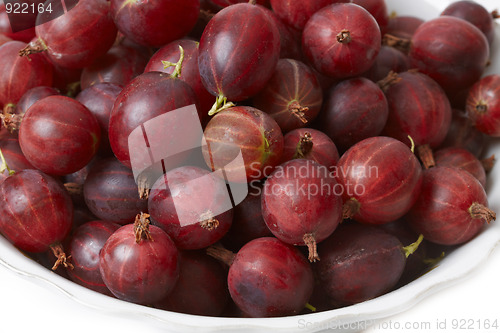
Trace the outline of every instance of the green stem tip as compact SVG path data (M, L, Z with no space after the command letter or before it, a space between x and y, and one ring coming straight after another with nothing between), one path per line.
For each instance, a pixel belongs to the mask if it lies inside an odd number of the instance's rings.
M403 247L403 251L406 257L407 258L416 251L423 240L424 238L422 234L420 234L416 242L413 243L405 247Z
M423 259L423 263L426 265L433 266L437 265L445 256L445 252L442 252L441 255L435 258L427 258Z
M169 61L162 61L162 63L164 67L164 69L166 69L170 67L175 67L173 72L171 75L172 78L176 78L180 77L182 68L182 64L184 60L185 54L183 47L179 44L180 53L180 57L178 61L179 62L173 63Z
M309 309L310 311L315 312L317 311L317 308L312 305L308 303L305 305L305 308Z
M9 175L10 176L16 173L15 172L15 171L10 169L5 158L1 149L0 150L0 158L2 163L0 167L0 173L2 173L6 170L8 171Z
M413 154L415 153L415 145L414 141L410 135L408 135L408 136L409 141L410 139L411 145L410 149Z
M235 104L227 101L227 97L226 97L221 94L217 96L216 101L212 107L209 112L209 116L212 116L221 111L229 108L235 106Z

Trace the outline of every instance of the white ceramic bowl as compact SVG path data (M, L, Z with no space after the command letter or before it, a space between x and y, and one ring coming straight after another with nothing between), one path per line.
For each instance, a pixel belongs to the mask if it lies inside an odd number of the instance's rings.
M187 315L163 311L128 303L92 292L65 279L42 267L24 256L2 237L0 237L0 265L21 277L57 291L63 297L67 297L90 308L94 312L106 313L117 320L126 317L141 321L145 329L149 327L161 327L164 331L181 332L267 332L318 332L322 331L335 332L357 331L364 326L356 323L373 321L400 313L410 308L418 302L431 294L461 279L486 261L487 257L500 241L500 223L495 222L485 227L479 235L450 254L433 270L404 287L372 300L340 309L292 317L261 319L231 318L213 318ZM427 19L433 18L452 1L446 0L386 0L390 11L394 11L399 15L412 15ZM487 189L491 208L500 213L500 167L496 166L489 176ZM500 73L499 49L500 45L500 27L497 25L497 36L492 48L492 63L487 73ZM500 140L492 140L487 150L487 155L494 154L500 157ZM477 0L490 10L494 9L496 0ZM57 322L57 314L54 314L54 321Z

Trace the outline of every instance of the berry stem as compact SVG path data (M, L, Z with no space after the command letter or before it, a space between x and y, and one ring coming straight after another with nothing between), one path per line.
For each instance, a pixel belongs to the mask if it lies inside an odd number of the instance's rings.
M10 115L14 114L16 109L16 105L12 103L9 103L5 105L3 109L3 115Z
M309 132L305 132L303 136L300 139L298 144L297 145L296 151L293 157L295 159L306 158L307 155L312 151L313 145L312 137L310 133Z
M308 248L309 255L308 256L309 261L312 262L320 261L320 259L317 250L317 244L315 239L313 235L311 234L306 234L303 236L303 240L305 244Z
M182 64L184 60L185 54L183 47L179 44L180 53L180 57L178 61L179 62L174 63L167 61L162 61L163 66L164 64L164 69L166 69L170 67L175 67L173 72L171 75L172 78L179 78L181 74L182 70Z
M359 212L361 206L359 202L359 201L354 198L351 198L343 204L343 219L350 219L356 214Z
M148 179L145 175L144 177L142 174L137 177L138 191L140 200L141 199L146 200L150 197L149 196L151 190L150 187L148 183Z
M200 12L199 16L203 21L208 23L215 15L214 13L208 10L201 9Z
M79 91L80 89L80 85L81 85L80 81L75 81L77 82L69 83L66 87L66 91L67 89L66 96L69 97L75 97Z
M219 112L229 108L235 106L235 104L231 102L228 102L226 97L221 94L217 96L216 101L209 112L209 116L212 116Z
M435 161L434 159L432 150L428 144L424 144L416 147L417 149L417 154L421 161L425 169L428 169L435 166Z
M0 173L3 173L6 169L8 172L9 176L15 174L15 171L10 169L5 158L1 149L0 150L0 159L2 163L0 167Z
M66 268L70 269L74 269L74 267L69 261L71 257L71 255L67 257L64 251L63 247L60 243L57 243L52 245L51 244L50 248L57 259L55 263L52 268L54 272L61 264Z
M482 114L487 112L488 110L488 105L483 101L481 101L477 103L475 108L477 112Z
M389 34L385 34L383 37L382 41L382 45L387 46L389 46L397 49L401 51L406 54L409 52L411 44L411 40L407 39L399 38L395 36Z
M492 221L496 220L496 213L492 210L485 206L479 203L475 202L470 206L468 210L470 214L473 219L484 219L488 224Z
M29 56L30 54L34 54L38 53L43 52L48 49L47 45L45 43L42 39L39 38L34 41L30 42L27 46L19 51L19 56L23 57L24 56Z
M224 263L229 266L231 266L236 256L237 255L218 244L214 244L214 245L208 247L206 250L207 255L208 255Z
M22 119L22 115L19 115L15 113L16 109L16 105L12 103L9 103L4 106L3 112L4 113L0 114L0 118L4 127L12 133L17 130L18 130Z
M301 106L299 102L295 100L288 104L288 110L293 114L304 124L308 123L308 121L305 117L305 114L309 109L310 108Z
M349 30L344 29L336 36L339 43L345 44L349 44L351 41L351 35Z
M414 141L410 135L408 135L408 139L410 140L411 145L410 149L413 154L415 153L415 145Z
M149 228L150 221L149 219L150 215L145 213L141 213L137 215L134 224L134 230L136 243L139 244L144 240L153 241L153 239L150 233Z
M419 246L422 242L424 238L422 234L420 234L417 240L413 243L405 247L403 247L403 251L405 255L406 259L407 258L417 250Z
M20 125L23 117L23 115L21 115L8 113L6 114L0 114L0 118L4 127L10 132L12 133L18 130L19 130Z
M83 186L82 184L72 183L64 183L64 186L68 192L72 195L82 195L83 193Z
M493 168L496 162L495 155L493 155L488 158L484 159L481 160L481 163L486 173L490 172Z
M438 264L445 256L445 252L442 252L439 257L433 258L426 258L422 260L424 264L431 266L434 266Z
M393 71L390 71L388 75L383 79L377 82L377 84L384 93L393 85L401 81L401 79L397 73Z
M309 303L306 303L305 308L311 311L312 312L316 312L317 310L318 309Z
M207 212L207 213L203 215L206 215L206 217L202 216L202 220L203 219L200 223L200 226L204 229L208 230L209 231L216 230L219 225L219 221L215 218L211 212Z
M493 12L492 10L492 15L493 19L497 19L500 18L500 14L498 10L494 10Z

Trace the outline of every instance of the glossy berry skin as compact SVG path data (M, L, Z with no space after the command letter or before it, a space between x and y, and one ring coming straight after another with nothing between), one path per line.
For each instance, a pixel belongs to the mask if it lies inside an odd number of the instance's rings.
M312 270L306 259L299 250L290 245L286 244L275 238L265 237L250 241L236 255L228 273L228 285L231 298L242 311L252 317L275 317L298 314L302 310L312 294L314 284Z
M64 94L75 94L75 87L76 83L80 80L82 69L80 68L73 69L59 66L60 65L54 65L54 75L53 86ZM50 60L46 54L42 53L46 58Z
M271 0L270 2L273 10L278 16L283 21L288 25L299 31L303 30L307 22L313 14L322 8L335 3L344 3L350 1L344 0L307 0L303 1L281 0Z
M80 0L68 13L60 16L55 19L36 26L37 43L45 46L47 55L54 64L64 67L73 68L83 68L89 66L99 57L105 54L112 45L115 40L117 31L109 12L109 2L105 0ZM49 0L54 8L56 5L57 0ZM39 15L38 20L43 17ZM49 2L44 5L47 6Z
M259 109L271 115L281 128L284 133L294 129L307 126L320 112L323 100L323 93L318 80L313 70L303 63L299 61L291 59L280 59L273 75L266 85L252 100L254 106Z
M342 203L341 192L335 178L329 174L328 169L313 161L302 159L295 159L281 165L265 182L261 198L262 213L267 226L276 237L287 244L296 245L307 245L309 249L309 261L319 260L312 247L311 240L318 244L332 234L342 220Z
M165 113L188 105L197 104L196 96L190 86L179 79L174 79L168 74L157 72L148 72L140 75L130 82L121 92L115 101L113 109L111 113L109 125L109 134L110 144L114 154L124 165L131 167L128 143L128 137L135 128L152 119Z
M90 212L90 210L86 207L80 207L76 206L74 210L73 223L73 230L82 225L88 222L98 220L98 218Z
M320 125L323 130L343 152L356 143L367 138L379 135L382 131L387 121L389 113L387 100L383 92L378 85L365 78L356 78L343 81L333 87L326 98L324 108L322 112Z
M69 192L75 207L80 207L88 210L88 207L86 205L83 192L83 186L88 175L92 167L99 161L100 161L99 157L96 157L81 169L73 173L61 177L61 180ZM89 210L89 214L90 214L96 218L92 218L96 220L97 219Z
M411 39L417 29L420 25L424 23L424 20L420 18L412 16L396 16L389 19L388 27L387 28L386 33L400 38L407 39Z
M75 99L87 107L97 120L101 129L101 141L98 154L106 156L112 153L109 141L109 133L108 135L110 117L115 101L122 90L120 86L110 83L98 83L86 89L85 89L78 94Z
M343 225L329 238L320 244L319 249L322 254L322 260L314 266L320 285L331 301L344 306L361 302L377 297L387 292L395 286L403 272L406 259L400 242L396 237L377 228L355 224Z
M302 53L300 39L300 32L295 30L291 27L285 24L278 16L274 11L270 10L267 11L275 23L278 29L280 36L280 59L295 59L300 60L303 58Z
M83 185L89 173L92 168L97 162L101 161L101 158L97 157L93 159L86 165L81 169L71 174L66 175L62 177L62 181L65 183L73 183L84 186Z
M158 179L153 186L148 201L148 208L154 223L167 232L179 249L202 249L220 240L227 232L231 226L233 215L231 203L227 197L227 190L224 180L218 176L211 173L207 170L190 166L184 166L169 171ZM217 221L215 227L203 225L213 218Z
M387 77L391 70L392 71L397 73L404 72L410 69L410 61L407 55L401 51L393 47L386 46L382 46L379 53L376 58L375 62L369 70L362 75L366 77L376 83L381 80Z
M0 232L14 245L23 251L38 253L47 251L53 245L61 241L66 237L72 226L73 208L69 194L59 182L38 170L23 170L5 179L0 185L0 192L3 199L0 203Z
M415 231L422 234L429 241L444 245L455 245L467 242L480 232L485 223L485 219L472 216L471 207L475 202L487 207L487 197L484 189L477 179L466 171L461 169L438 166L424 171L423 183L421 192L415 204L405 218Z
M178 281L172 292L168 294L165 298L154 306L164 310L196 315L209 316L220 316L224 310L229 300L229 295L227 287L227 272L221 263L200 251L179 251L180 272Z
M389 116L385 127L382 134L388 136L393 137L409 145L412 145L407 136L411 136L416 146L427 144L434 148L440 145L444 139L449 128L451 120L451 107L448 99L446 95L439 85L427 75L410 71L398 74L400 80L388 87L385 93L389 107Z
M135 42L129 38L125 36L120 32L119 31L117 39L119 39L115 45L118 45L123 46L127 48L131 48L137 51L143 55L146 59L149 59L154 53L155 49L153 48L141 45Z
M2 34L0 34L0 46L8 42L12 41L13 40L8 37Z
M49 96L35 103L26 113L23 118L19 131L19 142L22 150L28 161L37 168L49 174L56 175L63 175L72 173L84 167L94 157L100 144L101 132L98 122L92 113L78 101L64 96ZM39 154L42 150L45 154Z
M23 95L19 101L16 106L16 114L22 115L36 102L44 98L49 96L60 95L60 91L55 88L50 87L46 86L38 86L40 87L35 87L29 90Z
M280 35L277 27L265 8L247 3L241 3L224 8L211 19L205 29L200 40L198 64L202 81L208 91L215 96L225 96L231 101L241 101L254 95L263 88L272 75L279 59L280 49ZM239 29L234 29L235 25Z
M448 16L442 16L423 23L416 31L412 39L409 55L412 68L417 68L421 73L429 75L433 79L448 93L459 91L472 85L480 78L489 59L489 47L487 39L481 31L470 23L459 18Z
M138 188L131 170L122 164L113 157L95 163L92 167L85 181L83 189L83 193L86 204L90 211L100 219L104 220L108 220L122 225L133 222L137 212L147 212L147 201L139 199Z
M17 41L11 41L0 46L0 59L3 59L0 63L0 107L5 107L8 103L16 104L26 92L32 88L39 86L52 86L53 74L51 65L42 55L36 54L30 55L29 59L25 57L19 57L19 51L27 44Z
M231 227L222 240L224 246L233 251L237 251L243 246L251 240L263 237L269 237L273 235L267 226L262 215L261 202L262 186L260 186L258 182L249 183L249 192L246 198L240 203L233 208L233 222Z
M99 259L99 265L102 278L105 284L114 296L122 300L140 304L150 304L161 300L172 291L179 277L179 270L178 251L173 242L164 231L157 227L150 225L149 230L152 240L143 239L137 244L133 224L128 224L120 228L109 237L100 252Z
M180 39L172 42L164 46L153 55L149 61L144 71L144 72L157 71L172 74L174 70L174 66L166 68L161 61L168 61L172 63L177 63L180 58L180 45L184 50L184 59L182 63L181 72L179 78L191 86L198 99L201 110L201 114L204 116L203 123L208 116L208 112L215 101L213 95L208 92L204 86L201 79L198 65L199 43L190 39Z
M334 142L324 133L318 130L309 128L302 128L291 131L284 136L284 147L282 161L285 162L297 158L303 158L315 161L319 164L325 166L330 169L336 165L339 159L339 153Z
M200 10L198 18L194 28L190 31L186 37L199 41L200 38L206 26L215 13L219 12L223 8L215 4L210 0L200 0Z
M483 150L485 142L485 136L481 131L477 130L471 120L464 111L453 109L452 112L452 117L449 129L445 139L440 147L457 147L466 149L477 157L479 157Z
M468 172L476 178L481 184L484 188L486 185L486 173L484 168L481 162L478 158L468 151L464 149L460 148L445 148L437 150L434 154L434 159L437 166L455 167L463 169Z
M382 34L384 34L387 28L389 21L389 15L385 0L353 0L352 3L359 5L366 9L376 20L378 24Z
M241 165L226 167L241 152L245 165L245 172L248 179L231 179L242 182L262 179L270 174L273 168L280 163L283 149L283 135L277 123L267 114L253 107L237 106L222 111L212 118L205 128L204 134L207 145L203 147L203 155L207 164L214 170L225 168L236 176L243 173Z
M414 252L406 258L406 263L402 275L394 289L405 285L421 276L430 267L429 259L434 258L434 254L429 248L433 246L429 242L423 239ZM378 226L384 231L398 238L403 246L407 246L417 241L419 234L414 231L403 218L392 222ZM440 252L435 256L437 257L443 252Z
M211 0L211 2L218 6L225 7L239 3L244 3L248 1L244 0ZM269 2L269 0L257 0L256 3L260 5L267 5Z
M182 1L170 0L164 1L160 0L156 0L145 2L140 2L121 0L111 0L111 13L118 28L123 34L132 40L141 45L153 47L160 47L174 40L184 37L195 26L200 8L199 0L188 0Z
M500 135L500 75L490 75L481 79L479 82L475 83L469 92L466 104L466 111L474 126L480 131L490 136L499 137Z
M314 68L324 75L339 79L360 75L372 66L381 47L381 34L377 22L370 13L360 6L350 3L346 4L336 4L328 6L315 13L307 23L304 29L302 37L302 48L306 57L312 64Z
M481 5L476 2L467 0L463 0L461 1L457 1L452 3L445 8L441 15L445 15L460 18L469 22L475 26L484 33L490 45L491 45L494 39L495 35L495 24L494 19L492 13L487 10Z
M343 194L344 204L353 200L358 206L351 215L354 220L367 224L382 224L394 221L406 214L416 201L419 194L422 181L422 168L417 158L405 144L392 138L384 137L373 137L362 141L356 144L343 154L338 164L336 175L337 180L344 188Z
M148 60L145 55L130 47L126 47L121 45L117 45L112 47L107 53L94 61L93 64L83 69L81 77L81 89L83 90L95 84L106 82L115 84L124 87L135 77L143 73L143 72Z
M106 295L113 296L104 283L102 279L99 267L99 253L107 240L120 226L114 223L107 221L90 221L80 226L73 232L67 252L71 255L71 259L74 269L68 269L67 272L69 276L74 282L87 288Z
M0 149L6 160L7 164L11 170L18 172L27 169L32 169L34 168L28 161L23 154L20 147L19 142L17 137L6 132L0 135ZM4 170L0 175L0 183L4 181L9 175L8 170Z

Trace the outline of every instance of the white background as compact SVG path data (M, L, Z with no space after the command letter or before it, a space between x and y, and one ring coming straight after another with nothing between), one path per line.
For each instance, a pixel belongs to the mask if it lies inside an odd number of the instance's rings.
M411 309L399 315L383 320L366 331L370 333L379 332L491 332L500 332L500 250L496 249L485 264L461 281L428 297ZM52 289L47 289L22 278L0 265L0 332L70 332L81 333L110 331L124 333L150 332L155 330L143 323L130 319L102 314L77 303ZM465 320L469 329L453 330L453 320ZM499 329L479 329L488 321L492 322L497 319ZM491 4L490 8L500 5L497 1L484 0L481 2ZM408 329L407 324L420 329ZM468 265L473 263L464 262L463 265Z

